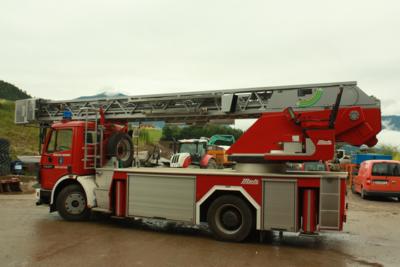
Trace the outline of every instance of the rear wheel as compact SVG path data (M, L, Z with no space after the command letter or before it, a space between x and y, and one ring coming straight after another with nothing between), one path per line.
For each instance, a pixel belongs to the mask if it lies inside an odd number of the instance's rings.
M218 167L216 161L214 159L210 159L207 165L207 169L217 169Z
M207 214L207 221L215 237L219 240L241 242L247 238L253 229L254 219L251 209L245 201L239 197L234 195L225 195L216 199L211 205Z
M82 188L78 185L73 185L65 186L57 196L56 205L59 215L66 220L73 221L80 221L88 219L90 215L90 210L87 206L86 196Z
M361 189L361 193L360 194L362 199L366 199L367 197L364 189L362 187Z

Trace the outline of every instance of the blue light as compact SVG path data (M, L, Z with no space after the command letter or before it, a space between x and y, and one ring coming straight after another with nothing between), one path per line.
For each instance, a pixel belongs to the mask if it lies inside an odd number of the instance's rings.
M64 110L63 115L63 119L66 120L70 120L72 119L72 115L73 115L71 111L67 110Z

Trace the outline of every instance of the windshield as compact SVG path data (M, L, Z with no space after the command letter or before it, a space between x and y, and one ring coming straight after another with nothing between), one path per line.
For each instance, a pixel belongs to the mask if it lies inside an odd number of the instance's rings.
M206 149L205 150L205 145L201 143L200 144L196 143L181 143L179 149L179 153L187 153L194 154L198 153L198 154L202 155L204 154Z
M72 129L63 129L59 130L52 130L51 135L47 150L48 153L59 152L71 150L72 144Z

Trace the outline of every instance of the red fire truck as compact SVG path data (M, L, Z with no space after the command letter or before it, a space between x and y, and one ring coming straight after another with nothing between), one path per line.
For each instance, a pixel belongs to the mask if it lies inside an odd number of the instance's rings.
M41 150L39 204L49 204L51 212L56 211L65 219L74 221L87 219L92 212L101 212L123 218L156 218L194 224L207 223L217 239L232 241L244 241L252 231L276 230L314 234L322 230L341 230L346 219L345 199L346 191L346 173L330 172L284 171L285 162L327 161L333 158L337 141L359 146L365 144L373 147L377 142L376 136L381 129L380 101L366 94L353 82L332 83L226 90L84 100L58 101L31 99L16 102L16 124L40 123L42 146ZM244 118L259 118L227 152L232 160L237 163L234 170L179 169L169 168L141 168L133 166L134 153L128 126L129 121L163 120L169 122L205 123Z

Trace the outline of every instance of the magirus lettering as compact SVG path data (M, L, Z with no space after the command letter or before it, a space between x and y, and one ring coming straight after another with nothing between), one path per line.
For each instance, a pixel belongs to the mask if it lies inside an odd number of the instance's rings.
M241 183L242 184L253 185L257 185L259 184L259 180L254 178L255 179L248 178L244 178Z

